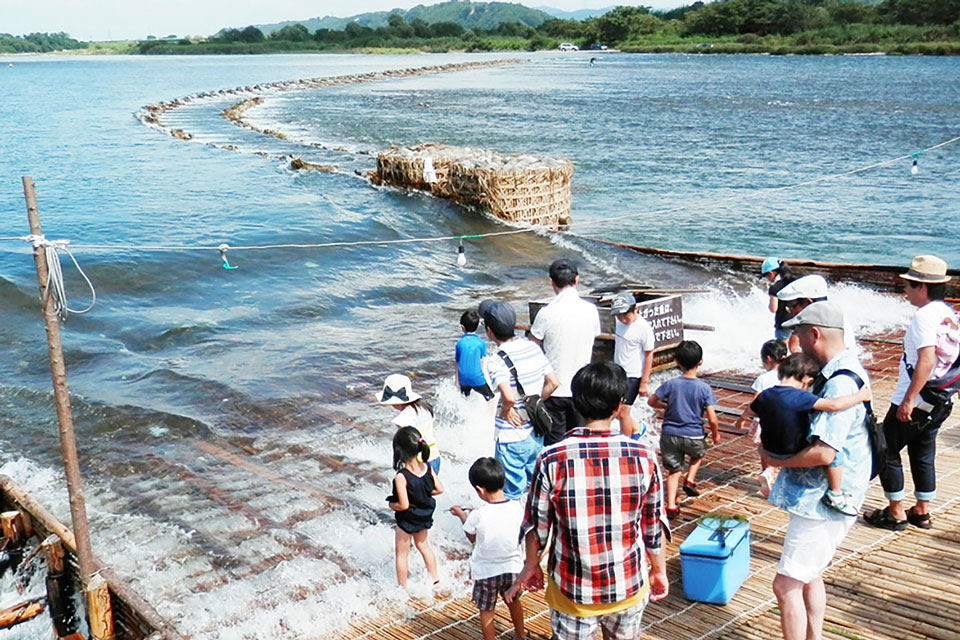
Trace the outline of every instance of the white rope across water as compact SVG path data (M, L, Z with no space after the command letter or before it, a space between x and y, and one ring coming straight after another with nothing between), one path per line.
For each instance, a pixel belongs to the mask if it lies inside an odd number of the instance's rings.
M594 226L631 218L659 215L714 206L718 204L747 200L774 193L797 189L823 182L847 177L907 160L960 141L959 135L919 151L837 173L822 176L801 182L772 188L759 189L746 193L699 203L686 203L672 207L625 214L576 223L576 229ZM383 240L337 241L318 243L297 243L254 245L227 245L227 249L231 251L289 249L314 249L365 246L379 246L456 241L530 233L544 233L549 230L538 227L524 227L504 231L467 235L454 235ZM77 244L73 249L99 251L222 251L222 245L156 245L134 244ZM0 241L20 240L22 237L0 237ZM578 234L566 232L574 236Z
M320 243L294 243L232 246L225 243L210 245L83 244L74 245L74 249L93 251L151 251L155 252L174 251L218 251L225 269L234 269L227 260L227 251L292 250L436 243L476 239L532 233L544 234L550 230L539 227L527 226L510 230L468 235L453 235L385 240L336 241ZM49 268L47 293L54 296L57 312L63 322L70 313L82 314L92 310L96 300L95 289L68 247L70 240L47 241L43 236L0 237L0 242L25 240L45 249ZM657 210L626 214L578 223L577 229L632 218L657 215L701 208L718 204L745 200L773 193L796 189L823 182L853 175L900 162L960 141L960 135L919 151L838 173L832 174L785 186L763 189L702 203L690 203ZM77 311L68 308L58 251L66 251L91 290L92 303L85 309ZM576 233L566 232L570 235L577 237Z

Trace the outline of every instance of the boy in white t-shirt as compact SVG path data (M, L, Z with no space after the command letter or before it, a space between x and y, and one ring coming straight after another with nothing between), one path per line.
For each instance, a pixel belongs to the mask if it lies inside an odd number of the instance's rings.
M506 499L503 492L505 477L503 466L495 458L483 457L475 461L468 473L469 480L479 496L486 504L468 513L460 506L451 507L450 512L461 520L465 534L474 545L471 557L471 577L474 581L473 601L478 608L482 632L484 640L495 640L494 616L498 593L502 598L512 585L524 563L520 542L520 531L523 519L523 505L518 501ZM514 627L514 639L525 639L524 613L518 596L507 604Z
M619 292L611 302L611 312L616 319L614 361L626 371L628 383L621 410L618 417L623 435L631 436L638 431L640 425L631 417L631 408L638 396L645 397L649 395L648 384L653 362L655 338L651 325L640 315L634 296L628 292Z

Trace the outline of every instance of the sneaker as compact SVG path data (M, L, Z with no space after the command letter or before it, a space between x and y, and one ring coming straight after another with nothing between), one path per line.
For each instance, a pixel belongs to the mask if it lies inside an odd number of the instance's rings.
M825 493L821 500L826 506L847 516L855 518L858 514L857 510L847 502L847 498L845 494L841 492L836 493L828 489Z
M697 497L701 495L697 488L695 483L687 481L684 481L682 488L685 494L690 497Z
M769 497L774 481L774 471L773 467L768 467L761 472L758 477L759 491L762 497L767 498Z
M875 527L881 528L893 531L902 531L906 529L908 525L908 520L896 520L890 512L888 506L881 509L877 509L863 514L863 518L867 523Z

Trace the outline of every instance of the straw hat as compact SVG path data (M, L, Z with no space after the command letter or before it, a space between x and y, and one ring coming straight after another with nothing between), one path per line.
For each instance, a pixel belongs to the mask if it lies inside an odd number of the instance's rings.
M381 392L378 397L378 403L386 405L394 405L411 403L421 398L421 396L413 391L411 381L406 375L400 374L392 374L386 378Z
M947 267L946 262L936 256L930 255L921 255L915 257L911 262L908 272L899 276L901 278L918 282L930 284L943 283L950 281L951 277L946 275Z

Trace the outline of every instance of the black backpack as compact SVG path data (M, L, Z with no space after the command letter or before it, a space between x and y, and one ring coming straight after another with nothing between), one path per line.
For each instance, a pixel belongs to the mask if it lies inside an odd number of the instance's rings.
M865 425L868 435L872 461L871 480L877 476L886 466L887 444L882 422L878 421L873 411L871 402L865 400L863 404L866 412ZM816 395L819 395L828 380L841 375L849 377L857 384L858 389L863 387L864 382L858 374L848 369L841 369L836 371L828 378L819 376L814 386Z

